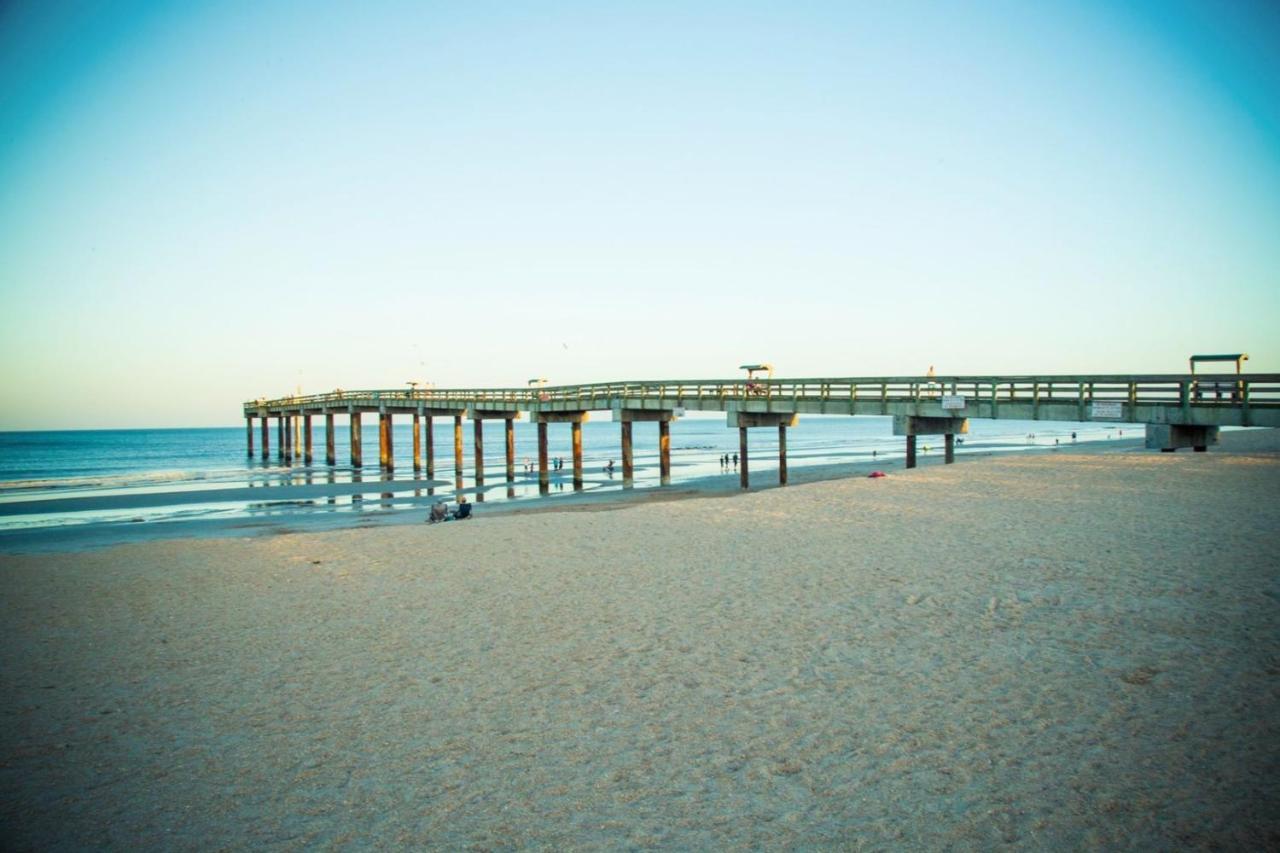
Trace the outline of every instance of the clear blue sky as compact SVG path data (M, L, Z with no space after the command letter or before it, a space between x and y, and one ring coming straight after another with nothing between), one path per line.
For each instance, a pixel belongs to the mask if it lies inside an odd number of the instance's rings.
M1249 350L1253 371L1280 371L1280 6L1266 2L649 3L377 2L9 2L0 5L0 429L237 424L242 399L340 387L519 385L535 374L557 383L630 378L731 376L743 361L771 360L783 376L1028 372L1182 372L1190 352Z

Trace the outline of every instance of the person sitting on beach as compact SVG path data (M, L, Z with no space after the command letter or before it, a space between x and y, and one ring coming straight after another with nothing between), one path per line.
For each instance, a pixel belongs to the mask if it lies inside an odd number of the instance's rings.
M608 463L604 468L604 471L611 474L613 473L615 465L615 461L611 458Z
M448 520L448 509L446 501L440 500L431 507L428 523L436 523Z
M461 495L458 500L458 506L451 517L456 520L462 520L470 518L472 506L467 501L465 495Z

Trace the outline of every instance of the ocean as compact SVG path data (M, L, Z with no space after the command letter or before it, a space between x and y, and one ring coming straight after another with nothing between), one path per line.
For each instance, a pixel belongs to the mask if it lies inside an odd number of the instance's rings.
M580 494L572 488L571 429L566 423L549 426L549 455L564 459L563 469L552 472L552 493L539 496L536 463L536 426L524 420L515 423L516 477L506 481L502 421L487 422L484 434L484 483L475 482L472 423L465 422L462 478L454 470L452 421L437 418L434 425L435 479L427 482L413 467L411 421L399 418L393 433L394 474L379 470L377 424L366 423L362 432L363 468L351 468L346 423L336 425L337 466L325 466L323 419L315 419L313 464L286 463L277 456L275 423L271 427L271 457L261 460L260 431L255 429L255 457L247 457L245 428L160 429L0 432L0 534L43 529L49 536L74 528L163 523L172 533L174 524L219 521L246 528L259 521L328 516L329 520L423 508L440 497L453 502L460 493L477 502L545 501L568 495L604 495L621 491L620 426L604 415L583 425L584 484ZM892 435L890 417L805 417L787 433L787 463L792 480L857 463L902 467L904 439ZM672 486L709 490L737 488L736 466L720 461L739 452L738 433L721 417L685 417L671 424ZM1085 442L1141 437L1141 428L1133 425L974 419L956 453L1011 452ZM750 434L751 487L766 487L777 483L777 430L753 429ZM635 489L659 488L656 423L634 424ZM942 437L920 437L917 448L924 459L942 454ZM616 461L613 473L604 470L610 459Z

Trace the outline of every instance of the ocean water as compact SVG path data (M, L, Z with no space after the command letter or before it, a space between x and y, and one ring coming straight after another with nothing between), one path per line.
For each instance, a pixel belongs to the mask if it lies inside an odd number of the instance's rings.
M462 476L454 468L452 421L437 418L434 425L435 479L429 482L413 469L411 420L398 418L393 434L394 474L379 470L376 418L362 429L363 468L351 467L346 423L335 425L337 465L325 466L323 419L314 419L313 464L279 459L275 424L270 425L271 454L261 459L260 429L255 421L255 456L247 456L245 428L166 429L0 432L0 532L38 528L210 520L256 520L315 514L362 514L420 508L437 499L455 500L463 492L476 501L539 501L573 493L570 425L549 426L549 455L564 459L564 469L553 472L551 495L539 495L536 465L536 426L524 420L515 424L516 473L511 483L506 480L503 422L487 421L484 432L484 482L475 481L472 422L464 422ZM892 436L890 417L804 417L787 434L788 468L794 477L807 470L864 462L900 466L905 452L903 438ZM739 452L738 433L722 417L685 417L671 424L672 486L730 489L738 484L734 464L721 465L722 456ZM1142 436L1134 425L974 419L956 452L1014 452L1076 442L1094 442ZM604 415L583 425L584 493L602 494L621 489L620 426ZM659 488L656 423L634 424L635 489ZM750 430L750 460L752 487L773 485L777 477L777 430ZM917 439L921 456L942 455L942 436ZM609 460L616 460L612 475L604 469Z

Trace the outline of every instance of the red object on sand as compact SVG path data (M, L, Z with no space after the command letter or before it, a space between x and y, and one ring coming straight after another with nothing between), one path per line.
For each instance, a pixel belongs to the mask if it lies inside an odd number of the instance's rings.
M882 478L886 476L885 472L877 470L872 472L867 476L870 478Z

